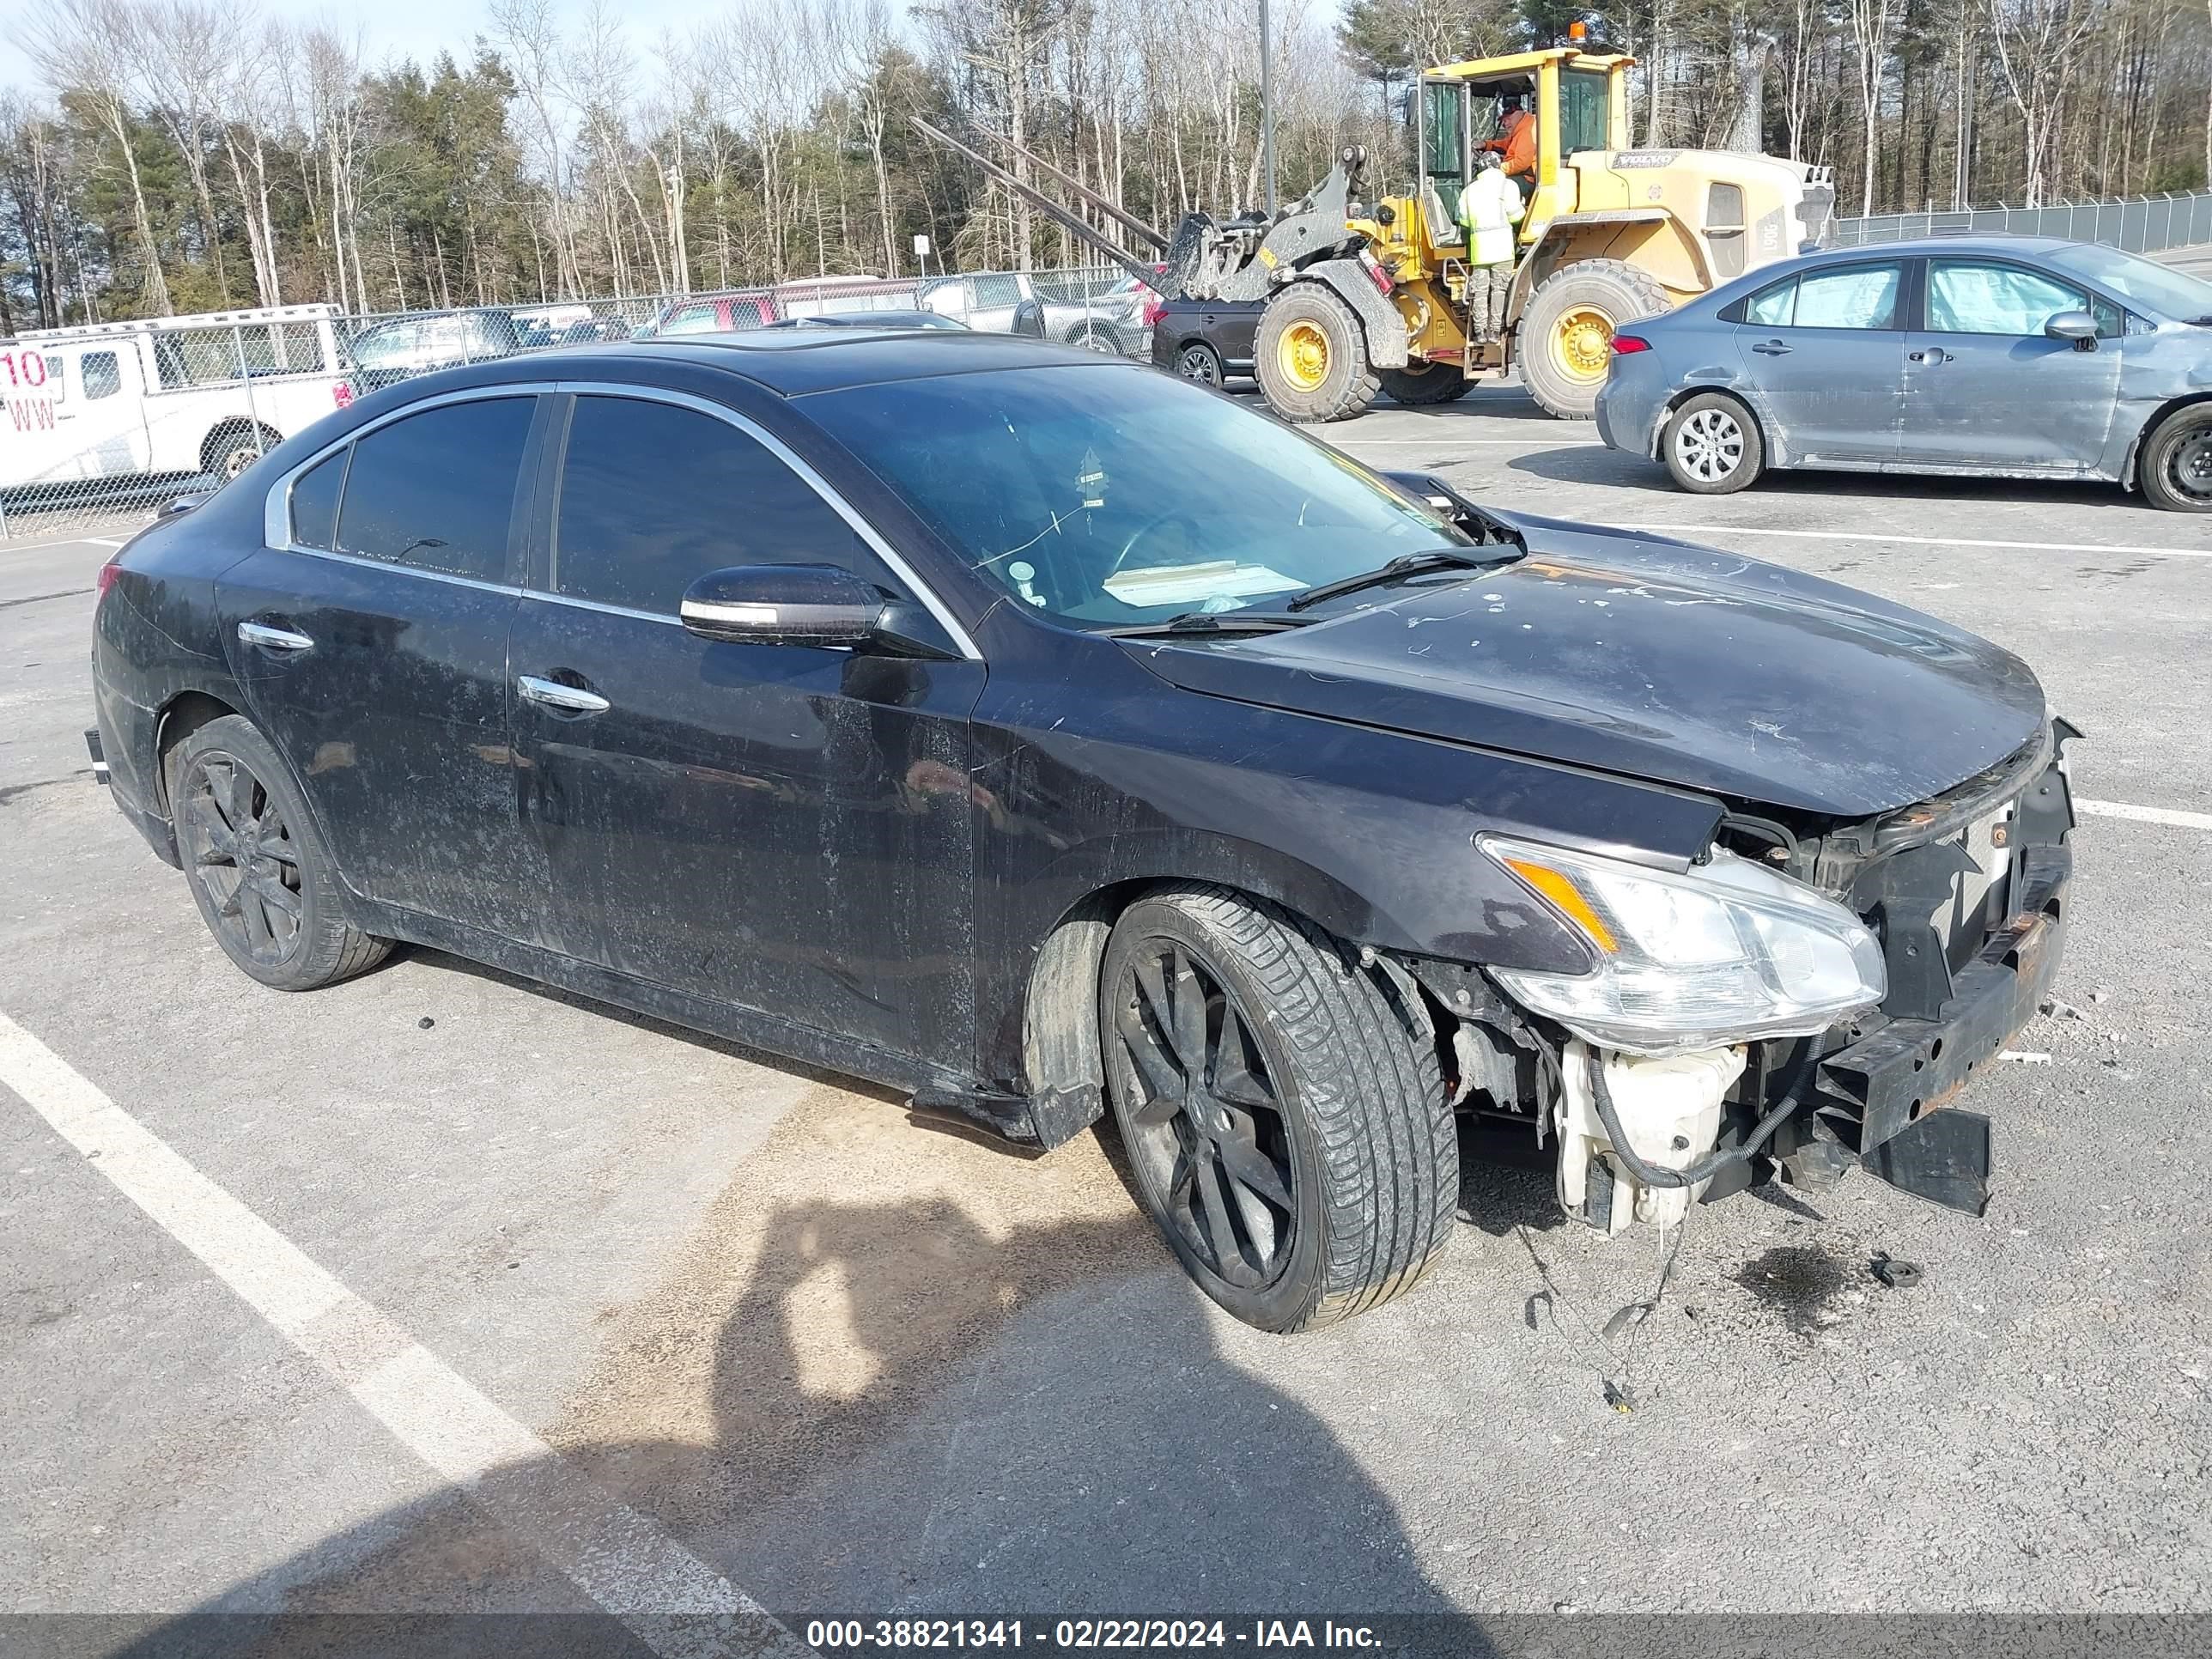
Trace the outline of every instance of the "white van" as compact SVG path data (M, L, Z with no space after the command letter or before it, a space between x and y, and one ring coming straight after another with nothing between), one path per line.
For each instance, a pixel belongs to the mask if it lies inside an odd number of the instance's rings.
M337 310L327 305L302 305L31 331L0 343L0 489L13 491L133 477L233 477L266 449L351 400L332 326Z

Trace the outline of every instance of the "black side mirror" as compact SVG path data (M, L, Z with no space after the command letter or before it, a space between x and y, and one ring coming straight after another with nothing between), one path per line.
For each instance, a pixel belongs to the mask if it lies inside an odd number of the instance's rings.
M859 646L875 639L888 602L882 592L854 574L835 566L793 564L737 567L714 571L696 580L683 595L678 613L684 627L696 635L717 641L812 646Z
M156 520L165 520L185 513L199 506L210 498L211 492L199 492L178 495L161 504L156 510Z
M2055 313L2047 319L2043 331L2048 337L2071 342L2080 349L2093 349L2099 334L2095 318L2087 310L2069 310Z

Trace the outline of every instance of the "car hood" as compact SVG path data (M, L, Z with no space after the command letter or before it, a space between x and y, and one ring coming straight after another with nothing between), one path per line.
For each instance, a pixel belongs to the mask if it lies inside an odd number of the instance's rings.
M1493 571L1376 591L1372 602L1306 628L1212 643L1147 642L1134 647L1156 673L1189 690L1716 793L1739 800L1848 819L1929 799L2005 758L2040 730L2047 714L2035 676L2012 653L1932 617L1813 576L1677 541L1485 508L1524 537L1528 556Z

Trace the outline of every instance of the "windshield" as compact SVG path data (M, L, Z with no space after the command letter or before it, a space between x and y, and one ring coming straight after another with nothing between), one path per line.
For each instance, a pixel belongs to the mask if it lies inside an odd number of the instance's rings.
M1024 604L1079 628L1129 627L1181 614L1275 605L1302 590L1374 569L1395 556L1474 543L1432 512L1401 496L1362 465L1220 397L1166 374L1101 365L984 372L853 388L807 398L807 411L898 492L960 556Z
M2212 316L2212 283L2137 256L2102 246L2078 245L2063 248L2047 255L2050 264L2093 282L2148 309L2173 319L2190 320Z

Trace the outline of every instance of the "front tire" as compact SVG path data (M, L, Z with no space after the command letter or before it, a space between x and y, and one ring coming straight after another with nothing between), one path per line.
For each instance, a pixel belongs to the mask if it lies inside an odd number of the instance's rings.
M1741 491L1756 480L1764 469L1763 443L1757 422L1745 404L1725 394L1708 392L1688 398L1670 416L1661 440L1662 455L1676 486L1695 495L1723 495Z
M1381 391L1399 404L1409 406L1438 405L1463 398L1474 384L1457 364L1433 362L1417 368L1378 370Z
M2212 404L2198 404L2180 410L2161 422L2143 442L2139 465L2139 483L2146 500L2165 510L2199 513L2212 512Z
M1356 416L1366 410L1381 388L1378 377L1369 363L1364 331L1351 306L1317 279L1291 283L1268 301L1259 322L1255 343L1255 380L1273 411L1296 423L1322 423Z
M1515 356L1528 392L1551 414L1563 419L1590 419L1609 368L1613 335L1624 325L1669 309L1667 293L1649 273L1617 259L1592 259L1565 265L1544 280L1530 297L1516 325Z
M1276 907L1211 886L1171 890L1138 901L1118 921L1102 964L1101 1024L1109 1095L1141 1202L1198 1286L1242 1322L1273 1333L1309 1330L1371 1309L1412 1286L1448 1241L1459 1185L1455 1132L1429 1027L1417 1004L1327 934Z
M305 806L275 750L248 720L227 714L191 733L174 757L170 792L180 857L204 923L234 964L264 985L287 991L319 988L365 971L385 958L390 945L353 928L343 916L337 877Z

